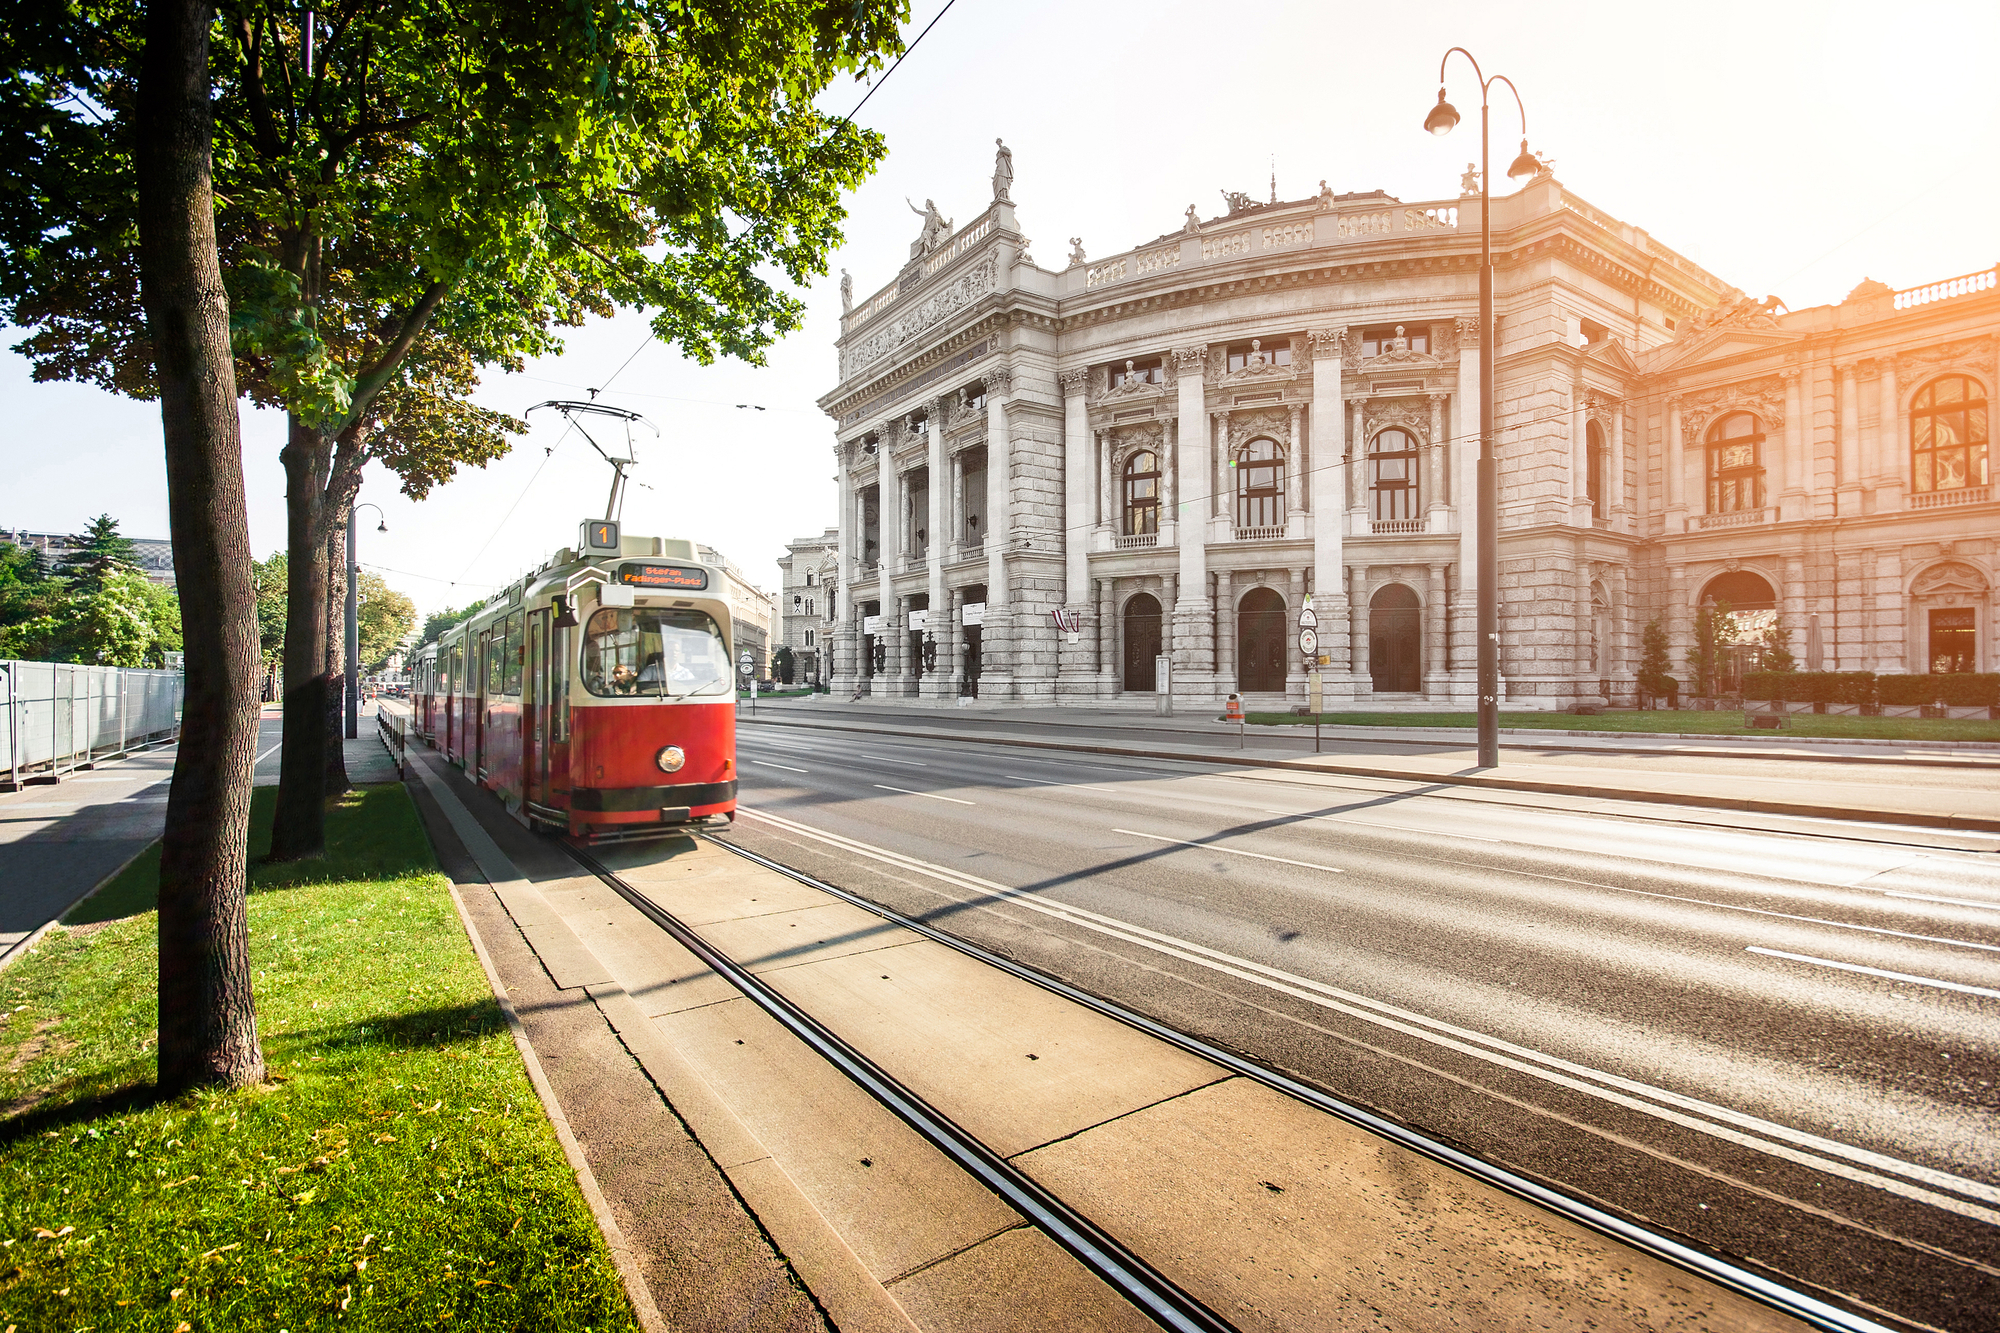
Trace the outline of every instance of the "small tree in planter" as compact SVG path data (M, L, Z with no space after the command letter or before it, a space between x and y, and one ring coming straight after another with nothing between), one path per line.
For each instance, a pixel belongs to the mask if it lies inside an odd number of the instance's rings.
M792 685L795 671L795 659L792 649L788 646L781 646L774 655L772 661L772 671L777 680L785 685Z
M1729 605L1711 600L1703 603L1697 613L1693 644L1687 653L1686 664L1693 678L1694 696L1704 702L1696 706L1712 709L1718 673L1722 663L1722 647L1730 641L1733 627Z
M1667 634L1659 619L1654 617L1642 631L1641 652L1637 675L1643 706L1648 706L1664 697L1677 706L1677 682L1668 674L1669 651Z

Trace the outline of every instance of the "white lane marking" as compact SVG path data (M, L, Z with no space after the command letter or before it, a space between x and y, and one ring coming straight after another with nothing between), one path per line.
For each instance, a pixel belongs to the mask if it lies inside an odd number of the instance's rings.
M1261 813L1293 818L1377 828L1429 837L1446 837L1459 840L1493 843L1503 843L1508 840L1451 832L1435 831L1348 818L1344 816L1273 810L1265 810Z
M975 805L975 802L929 793L897 788L880 784L872 784L878 789L967 805Z
M760 766L776 768L803 774L810 772L804 769L768 761L758 760L749 761Z
M1506 873L1553 882L1724 910L1943 945L2000 953L2000 946L1945 937L1939 937L1788 913L1636 889L1618 885L1543 874L1519 869L1508 869ZM1439 864L1481 870L1493 868L1441 857L1418 857ZM1301 816L1301 818L1335 818L1331 816ZM1281 811L1264 811L1268 814L1286 814ZM1468 835L1442 834L1440 836L1460 837ZM1525 844L1542 848L1548 844ZM1896 896L1915 897L1919 895L1898 894ZM1385 828L1396 828L1401 826L1378 825ZM1490 839L1478 839L1482 841L1503 841Z
M278 744L270 747L257 756L253 762L253 768L261 763L272 754L275 753L282 748L282 741Z
M1747 946L1747 952L1797 961L1840 970L1993 998L2000 999L2000 990L1881 969L1756 946Z
M1614 1075L1093 912L1054 901L751 808L738 811L877 861L916 871L983 896L989 896L1300 999L1720 1139L1999 1226L2000 1210L1982 1207L1861 1168L1871 1167L2000 1205L2000 1187L1798 1130L1725 1106Z
M2000 903L1970 900L1924 895L1899 891L1884 891L1886 896L1901 899L2000 911Z
M1006 775L1001 776L1012 780L1101 792L1109 794L1120 794L1113 789L1091 786L1084 784L1067 783L1018 775Z
M1342 869L1321 864L1247 851L1206 842L1196 842L1135 831L1113 828L1112 832L1190 847L1206 851L1217 851L1267 861L1292 865L1335 873L1347 873Z
M856 754L850 757L911 766L927 767L931 765L920 762L881 756L862 754Z

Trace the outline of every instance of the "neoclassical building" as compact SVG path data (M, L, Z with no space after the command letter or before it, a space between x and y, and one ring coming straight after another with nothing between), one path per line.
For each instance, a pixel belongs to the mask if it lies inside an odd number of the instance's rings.
M795 538L787 544L786 555L777 561L781 574L778 610L781 628L778 643L793 650L794 683L821 683L831 676L828 659L831 648L834 609L829 600L839 583L837 554L841 540L836 529L828 528L821 535Z
M1473 701L1479 223L1477 194L1410 204L1376 191L1261 203L1226 193L1226 209L1105 259L1040 267L1017 223L1004 172L985 211L961 227L931 211L901 273L843 314L839 385L819 401L836 423L839 500L836 575L825 602L836 693L1153 706L1159 693L1204 706L1233 691L1264 707L1306 698L1297 620L1310 597L1325 694L1349 707ZM1839 305L1796 311L1743 293L1545 175L1494 203L1500 662L1509 701L1546 708L1633 698L1641 628L1655 616L1669 629L1677 673L1704 599L1781 617L1803 666L1884 672L1999 669L2000 506L1990 481L1988 404L2000 376L2000 268L1901 291L1864 281Z

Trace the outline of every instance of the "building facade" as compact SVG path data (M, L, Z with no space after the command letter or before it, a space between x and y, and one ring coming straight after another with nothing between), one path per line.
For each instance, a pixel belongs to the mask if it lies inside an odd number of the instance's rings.
M697 553L702 562L719 568L723 574L726 598L730 605L735 644L739 659L745 651L751 655L754 674L758 680L768 680L772 632L775 622L775 608L772 597L757 586L723 554L711 547L698 544Z
M838 585L839 530L830 527L822 535L797 538L787 544L787 554L777 562L782 574L778 598L779 642L793 652L793 683L824 684L831 677L830 650L835 611L834 591Z
M932 214L896 280L843 315L839 385L820 401L835 423L839 490L832 688L884 697L1152 704L1161 691L1196 705L1239 691L1266 705L1303 702L1309 665L1342 703L1471 705L1475 690L1475 476L1479 447L1479 196L1407 203L1378 192L1260 203L1226 191L1227 210L1095 263L1077 248L1059 271L1033 262L998 171L995 200L963 228ZM1900 291L1866 281L1839 305L1798 311L1751 299L1631 225L1596 210L1548 174L1494 202L1500 662L1509 701L1550 708L1633 699L1642 627L1661 620L1679 673L1704 600L1782 621L1804 666L1891 672L2000 667L1994 608L2000 517L1989 474L1987 405L2000 375L2000 269ZM1314 659L1302 655L1296 626L1309 597L1318 626Z
M170 589L176 588L172 546L170 539L133 538L134 556L140 570L151 583ZM40 551L48 568L53 569L76 549L71 535L0 528L0 540Z

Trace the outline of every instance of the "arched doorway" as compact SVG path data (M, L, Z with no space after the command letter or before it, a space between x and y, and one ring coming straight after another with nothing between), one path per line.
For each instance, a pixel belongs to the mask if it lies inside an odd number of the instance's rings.
M1711 688L1722 695L1740 692L1744 674L1761 669L1777 621L1776 596L1771 584L1761 576L1748 570L1732 570L1707 581L1698 600L1698 607L1728 608L1728 624L1718 636L1716 670Z
M1402 584L1389 584L1371 597L1369 619L1369 664L1373 689L1378 692L1415 692L1420 689L1421 669L1421 619L1419 598L1413 590Z
M1286 607L1283 597L1271 588L1255 588L1238 603L1237 626L1237 656L1240 692L1282 692L1285 688Z
M1123 610L1124 645L1123 688L1128 691L1153 691L1157 689L1156 660L1161 648L1161 604L1149 593L1137 593L1127 601Z

